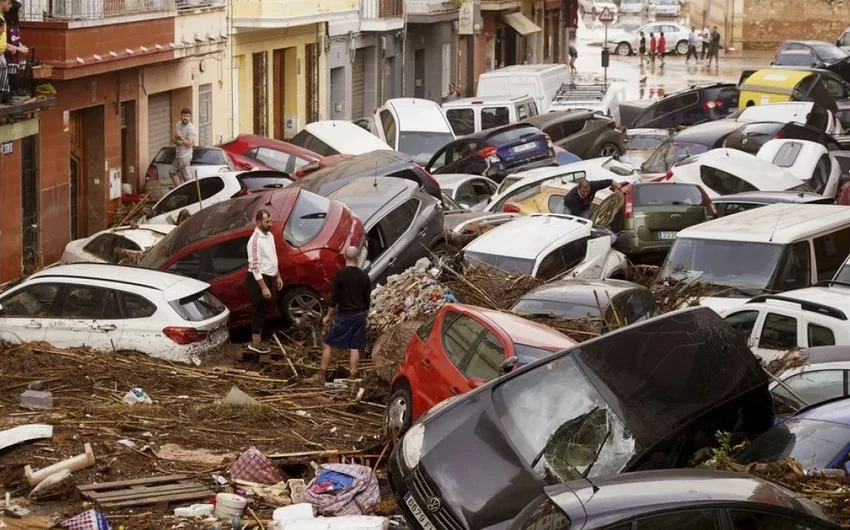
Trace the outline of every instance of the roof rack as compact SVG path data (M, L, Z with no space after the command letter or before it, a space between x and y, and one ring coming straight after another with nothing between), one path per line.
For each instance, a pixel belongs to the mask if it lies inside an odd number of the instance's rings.
M563 83L553 99L553 102L565 103L574 101L603 100L607 92L608 86L602 83L592 84L577 84Z
M759 295L749 300L747 303L758 303L773 300L792 303L800 305L803 310L814 312L835 318L844 321L848 320L847 315L842 311L831 306L802 300L780 295Z

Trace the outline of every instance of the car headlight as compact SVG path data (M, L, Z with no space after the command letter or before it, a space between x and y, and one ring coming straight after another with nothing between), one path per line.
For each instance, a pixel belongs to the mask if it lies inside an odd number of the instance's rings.
M411 427L402 439L402 453L404 461L408 469L414 469L418 464L420 460L422 447L424 440L425 425L421 423L417 423Z

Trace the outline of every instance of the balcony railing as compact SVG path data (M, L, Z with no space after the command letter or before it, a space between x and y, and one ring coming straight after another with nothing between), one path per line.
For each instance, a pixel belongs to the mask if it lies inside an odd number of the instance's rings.
M23 63L15 64L0 65L0 119L6 118L28 113L44 107L51 106L55 103L55 90L44 79L35 79L34 72L41 69L34 70L31 64Z
M458 12L458 3L448 0L406 0L408 15L436 15L455 12Z
M404 14L404 0L361 0L360 5L360 14L362 19L369 20L374 20L398 18L403 18Z
M174 11L178 8L176 0L29 0L23 3L22 12L23 20L30 21L51 21L100 20L105 18ZM214 3L222 3L226 0L219 0Z

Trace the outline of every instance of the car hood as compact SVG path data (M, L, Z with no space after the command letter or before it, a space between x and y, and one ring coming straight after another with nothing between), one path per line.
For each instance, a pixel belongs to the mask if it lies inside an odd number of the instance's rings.
M743 297L723 297L714 296L710 297L704 297L699 300L699 305L701 306L710 308L719 314L736 308L746 304L749 298Z

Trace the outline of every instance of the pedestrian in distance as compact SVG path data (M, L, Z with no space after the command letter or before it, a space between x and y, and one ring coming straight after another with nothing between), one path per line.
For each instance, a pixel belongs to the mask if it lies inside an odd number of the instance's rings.
M448 94L444 99L444 102L449 101L453 101L457 100L461 98L461 94L459 88L453 83L449 83Z
M572 74L576 74L577 72L575 65L576 60L578 56L577 50L575 46L575 41L571 40L568 47L569 63L570 70Z
M711 38L711 31L707 23L706 24L702 31L701 36L702 49L701 52L701 59L705 60L708 54L709 46Z
M696 27L692 26L691 31L688 37L688 50L686 58L686 64L689 62L691 57L693 57L698 64L700 60L697 51L697 46L699 42L699 38L696 31Z
M657 46L657 50L660 57L661 64L662 68L665 64L666 40L663 32L660 32Z
M655 65L655 60L657 48L657 42L653 32L650 33L649 52L649 58L652 64Z
M315 382L322 383L326 381L328 368L332 358L332 349L349 350L349 380L356 380L361 350L366 346L366 331L370 306L371 281L367 273L358 267L360 251L357 247L349 246L344 250L345 266L334 275L329 308L323 322L330 326L323 339L323 348L320 368L313 378Z
M196 136L196 132L193 123L191 122L192 114L191 109L184 107L181 111L181 119L174 125L174 133L172 137L172 142L175 147L175 155L173 165L170 174L175 187L191 179L191 163Z
M596 193L602 189L609 188L612 190L619 190L621 185L611 179L599 180L591 182L584 178L578 180L577 185L564 196L564 213L584 218L589 218L592 204Z
M247 347L249 351L262 355L269 355L271 350L262 340L262 332L267 312L268 303L275 299L274 295L282 289L283 283L279 270L274 237L271 233L272 221L268 210L260 209L255 216L256 227L248 241L247 247L248 263L248 272L245 279L245 287L252 307L251 330L251 340Z
M646 48L646 36L642 30L639 34L640 37L639 42L639 46L638 50L640 59L640 64L642 68L644 65L645 57L647 49Z
M712 58L714 58L715 62L715 67L719 67L719 51L721 36L718 30L718 26L713 26L711 33L709 48L708 65L710 67Z

